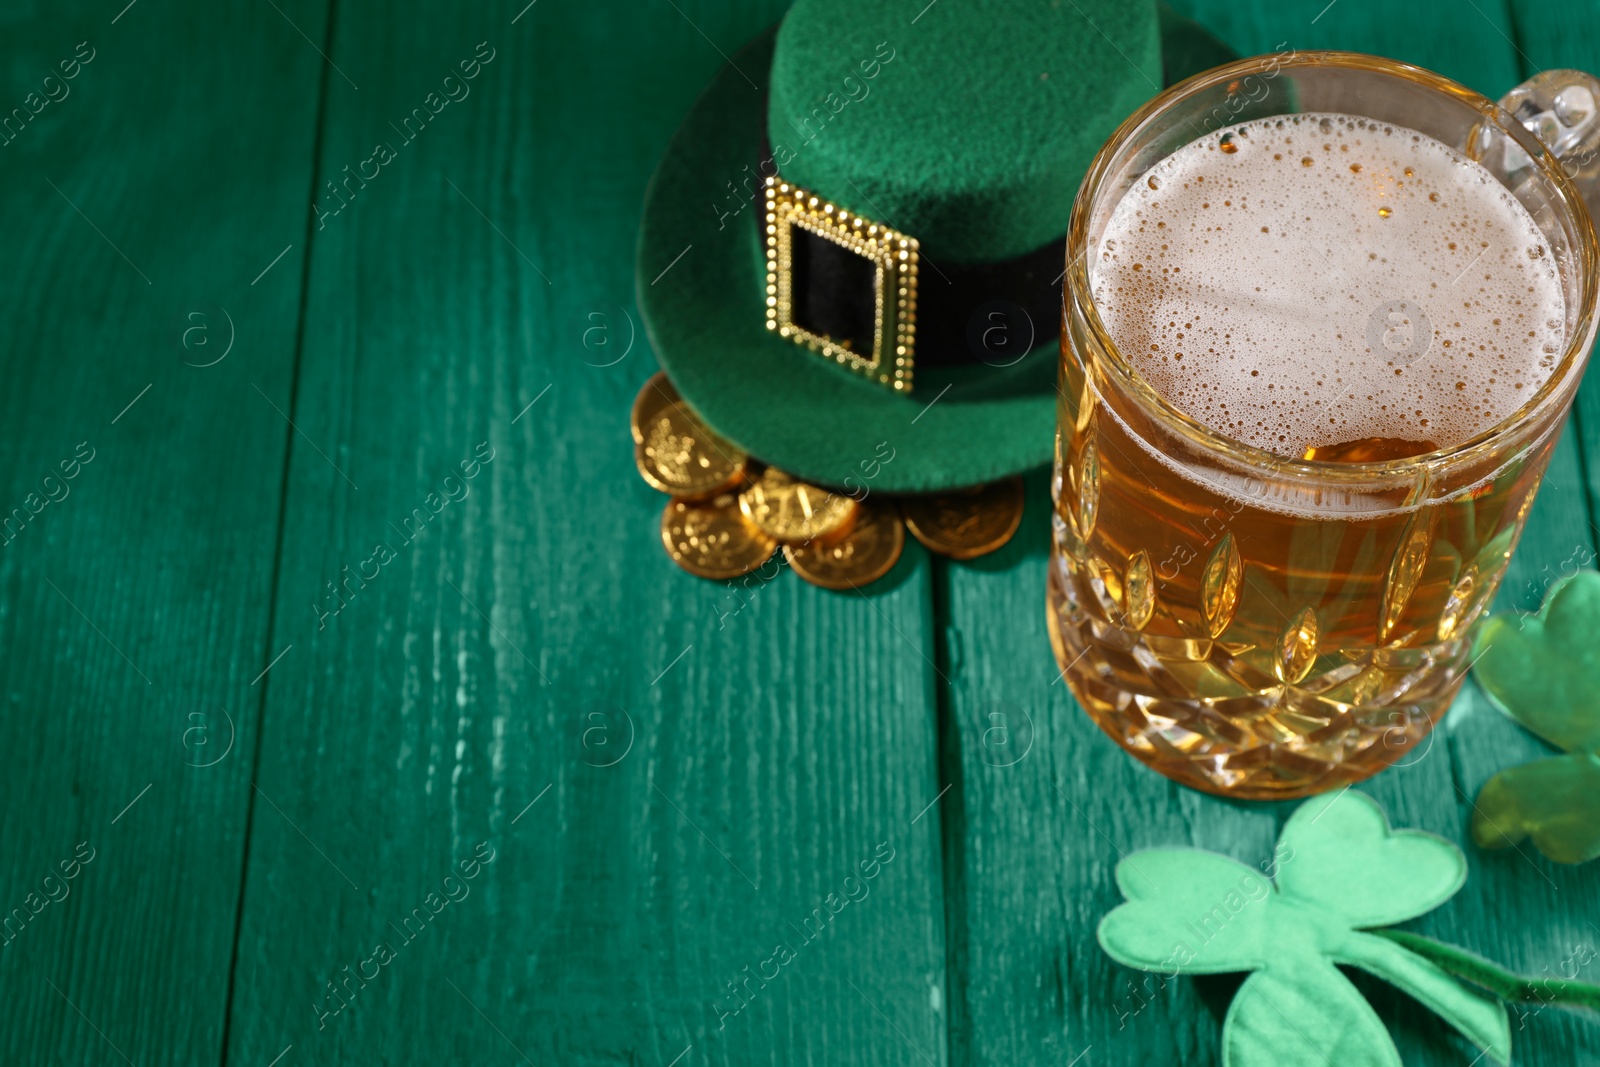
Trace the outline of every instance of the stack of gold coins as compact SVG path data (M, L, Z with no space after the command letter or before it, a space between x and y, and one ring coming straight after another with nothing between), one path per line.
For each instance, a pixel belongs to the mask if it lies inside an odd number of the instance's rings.
M781 545L786 562L807 582L833 590L856 590L888 574L902 554L907 530L930 551L955 559L973 559L1007 544L1020 524L1024 492L1019 478L944 494L866 499L820 487L760 463L710 429L684 401L664 374L658 372L642 387L630 416L637 469L648 485L671 496L661 518L661 536L668 555L684 570L704 578L727 580L747 574L769 560Z

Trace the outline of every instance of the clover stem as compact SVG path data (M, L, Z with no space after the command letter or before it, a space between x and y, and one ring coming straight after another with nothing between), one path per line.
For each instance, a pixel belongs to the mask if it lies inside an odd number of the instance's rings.
M1508 971L1485 959L1463 949L1412 933L1388 929L1373 929L1366 932L1389 939L1425 958L1452 975L1483 988L1504 1000L1515 1003L1555 1004L1589 1009L1600 1013L1600 986L1568 980L1530 978Z

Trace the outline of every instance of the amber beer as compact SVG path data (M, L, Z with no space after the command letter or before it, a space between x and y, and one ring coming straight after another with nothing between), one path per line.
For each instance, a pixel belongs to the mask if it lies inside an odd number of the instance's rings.
M1105 148L1080 193L1071 236L1061 368L1048 622L1058 662L1081 705L1113 739L1163 774L1201 789L1247 797L1295 797L1361 779L1420 752L1419 742L1448 707L1466 673L1472 627L1491 601L1530 509L1593 334L1593 238L1558 181L1518 182L1469 150L1472 115L1446 141L1395 120L1420 107L1387 79L1418 95L1440 91L1426 77L1362 56L1345 72L1328 62L1291 74L1302 113L1265 116L1204 134L1150 162L1185 108L1211 109L1201 88L1188 100L1154 101ZM1350 112L1365 85L1373 115ZM1320 93L1348 110L1311 111Z

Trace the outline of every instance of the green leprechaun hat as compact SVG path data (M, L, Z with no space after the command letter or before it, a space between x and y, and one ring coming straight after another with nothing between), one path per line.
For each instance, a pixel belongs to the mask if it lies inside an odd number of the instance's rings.
M981 483L1046 464L1052 453L1064 238L1077 185L1095 153L1120 122L1161 87L1235 57L1203 29L1149 0L797 0L780 25L736 52L698 99L664 154L646 195L636 270L639 308L660 363L684 398L711 427L757 458L807 480L837 486L892 445L894 461L875 464L874 489L921 493Z

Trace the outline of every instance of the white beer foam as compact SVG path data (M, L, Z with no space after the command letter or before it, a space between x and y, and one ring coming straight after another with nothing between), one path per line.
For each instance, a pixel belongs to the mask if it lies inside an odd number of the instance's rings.
M1554 258L1528 212L1486 169L1443 144L1411 129L1347 115L1314 113L1255 120L1227 128L1181 148L1137 181L1114 210L1091 263L1095 306L1113 339L1138 372L1177 408L1225 437L1296 458L1307 450L1376 436L1453 447L1502 422L1530 399L1555 368L1562 351L1567 313Z

